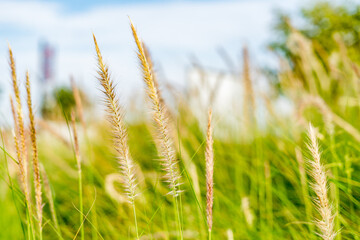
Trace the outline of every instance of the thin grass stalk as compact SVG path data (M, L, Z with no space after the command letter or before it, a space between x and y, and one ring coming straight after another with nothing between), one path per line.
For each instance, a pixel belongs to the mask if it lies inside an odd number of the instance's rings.
M25 197L25 203L27 211L27 216L28 224L27 222L28 230L28 238L31 239L31 235L33 239L35 239L35 235L32 218L32 212L30 204L31 204L30 192L28 172L28 163L26 146L25 137L24 123L23 118L23 112L21 103L20 92L16 72L16 68L12 50L9 44L8 48L9 50L9 61L11 71L11 75L13 90L15 95L16 107L14 106L16 114L14 115L17 119L14 119L14 126L17 126L15 137L15 144L18 144L18 151L17 155L20 174L20 179L23 189Z
M274 225L273 214L273 202L272 185L271 168L270 163L268 159L265 159L264 163L265 183L265 198L267 214L267 219L270 230L268 238L269 240L273 239L273 229Z
M119 104L119 101L115 93L115 89L114 84L110 77L108 66L104 62L99 48L94 34L93 36L94 42L97 55L98 69L98 79L103 89L103 92L105 96L105 102L107 109L109 121L112 125L113 137L114 146L119 155L118 157L118 161L120 168L122 179L124 183L124 188L128 197L129 201L133 208L136 233L137 239L139 239L139 235L136 211L135 200L137 196L137 186L134 168L134 164L130 154L128 143L128 139L127 130L124 123L123 118L123 114Z
M5 144L3 135L3 129L0 128L0 132L2 145L4 155L5 165L7 175L11 191L12 199L17 212L18 217L22 230L24 239L26 239L26 236L24 227L21 217L19 209L16 203L15 193L14 186L12 179L10 175L9 166L7 158L7 154L5 150ZM12 106L12 110L14 110L13 107L14 107L13 104L12 99L10 98ZM17 141L16 138L15 141Z
M300 181L303 199L304 204L305 208L305 213L307 221L310 223L312 219L311 201L310 199L308 187L307 182L306 170L305 169L303 156L300 149L298 148L299 147L295 148L296 159L298 163L298 167L300 175ZM314 230L313 224L309 224L308 223L310 232L313 232Z
M41 174L43 181L44 192L47 199L48 199L51 216L54 223L55 228L59 237L59 239L63 239L60 227L58 222L56 210L55 206L54 199L51 188L49 180L46 172L44 167L41 164Z
M253 172L248 174L253 175L255 184L253 184L250 194L251 195L256 197L251 198L253 204L258 210L258 214L257 218L260 228L260 235L262 239L267 239L268 235L267 226L266 221L262 221L266 218L266 191L264 169L264 162L266 157L264 155L264 143L262 138L256 137L253 144L254 148L253 152L254 156L254 162L252 163L254 168ZM258 134L258 129L255 128L255 135Z
M206 203L207 201L206 207L208 230L208 232L209 240L211 240L212 236L213 214L213 200L214 198L213 193L214 179L213 181L214 163L213 138L212 135L212 113L211 108L208 113L208 122L207 129L206 148L205 152L206 170Z
M335 230L337 233L336 239L341 240L342 238L341 226L340 217L341 219L340 210L340 195L339 188L333 183L334 190L333 193L334 197L333 198L334 200L335 216L337 216L335 220ZM335 150L335 145L336 145L334 133L330 134L330 151L334 160L334 162L337 166L334 168L333 173L335 178L338 178L340 174L339 173L339 167L342 163L342 159L340 159ZM348 194L352 196L351 188L352 184L349 184L349 179L351 179L351 174L353 170L352 171L351 163L348 156L345 156L345 172L347 176L347 186ZM355 216L353 205L353 201L350 201L350 205L349 207L351 216Z
M78 178L79 198L79 203L80 207L79 208L80 214L80 218L79 218L81 229L80 228L81 239L83 240L85 239L84 226L83 221L84 223L83 203L83 196L82 177L81 158L78 140L77 130L76 129L75 114L73 113L72 112L71 117L72 126L73 134L74 146L76 162L77 164L78 174Z
M74 99L75 99L75 103L77 114L78 116L84 132L85 138L87 144L90 148L90 159L89 157L90 162L92 162L93 156L93 150L91 146L91 143L88 136L87 132L87 128L84 116L84 111L81 97L79 89L75 82L73 77L70 78ZM91 212L91 218L92 222L95 227L94 229L93 227L92 230L92 237L94 240L98 239L98 234L96 231L97 226L98 226L97 222L97 217L96 204L94 204L94 205ZM93 174L89 174L89 179L90 183L94 184L94 178ZM93 169L90 164L91 171L93 171Z
M35 124L34 114L33 111L31 95L31 90L29 77L29 73L27 71L26 76L26 81L27 101L30 124L30 136L32 145L33 155L33 162L34 182L35 194L36 208L38 224L39 232L39 236L40 240L42 240L42 199L41 180L39 166L37 143Z
M183 238L182 223L181 218L180 199L180 195L176 196L178 197L173 197L175 202L175 204L173 204L174 208L174 213L176 217L177 227L178 232L179 232L180 239L182 240Z
M167 111L165 105L161 101L159 95L159 89L156 88L156 84L149 64L144 52L143 45L138 36L134 26L130 19L130 25L135 42L138 49L138 56L142 69L143 79L147 87L147 94L152 105L153 117L158 134L158 141L160 144L159 155L160 153L161 164L165 173L164 178L170 190L169 194L173 196L177 211L176 217L177 225L179 231L180 239L183 239L182 227L180 209L178 198L181 191L180 188L180 181L181 177L178 166L174 144L171 138L168 122Z
M251 79L250 72L250 63L248 49L245 45L243 48L243 73L244 95L243 110L244 112L245 126L250 129L253 130L252 128L256 126L255 121L254 123L255 117L254 113L255 109L255 101L254 92Z
M328 198L328 186L326 172L324 167L321 162L321 156L316 135L315 130L311 124L309 124L308 132L309 142L307 145L308 149L311 154L312 158L309 162L310 168L310 173L313 179L312 187L316 195L316 199L314 199L314 203L316 208L319 213L321 218L316 220L317 226L320 231L318 234L323 240L334 240L337 234L334 230L334 221L333 208Z

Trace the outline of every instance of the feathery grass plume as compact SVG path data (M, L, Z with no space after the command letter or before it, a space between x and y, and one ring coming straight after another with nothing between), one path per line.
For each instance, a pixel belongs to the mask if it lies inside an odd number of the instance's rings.
M174 113L170 111L170 110L167 106L162 94L161 88L158 81L154 68L154 64L152 59L151 54L147 46L144 42L142 42L142 46L144 51L144 55L149 65L150 72L151 72L154 83L154 85L157 90L158 95L160 104L164 109L166 115L165 119L166 118L169 124L170 134L172 139L178 139L176 128L176 116L174 116ZM168 88L168 89L172 87L170 85L166 87ZM184 157L183 159L186 165L186 160ZM176 148L179 146L175 145ZM176 150L180 151L181 150L177 149Z
M173 143L171 139L170 134L166 112L165 106L161 102L159 96L159 91L156 87L154 80L153 75L151 71L150 66L144 52L142 43L138 37L136 30L130 19L130 24L132 31L133 36L138 49L138 57L142 66L143 78L147 86L147 93L150 99L152 104L153 114L153 118L156 124L157 130L159 135L160 149L160 154L162 162L163 169L165 173L165 180L168 184L170 191L169 193L175 197L179 196L180 190L179 188L181 176L177 164L176 155Z
M159 89L157 89L154 80L153 73L152 73L147 59L144 52L143 45L138 36L135 28L130 19L130 24L133 36L138 49L138 56L142 69L143 79L147 86L147 93L152 105L153 113L153 118L156 124L156 128L159 134L158 138L159 146L160 146L159 153L163 170L165 173L164 178L170 190L169 194L173 195L174 201L174 208L176 215L177 223L180 239L183 239L181 215L181 200L178 199L180 192L180 183L181 175L178 166L174 144L172 140L168 122L166 107L161 101L159 95Z
M16 112L14 103L13 99L11 95L9 95L9 98L11 107L11 111L14 122L14 128L15 132L17 132L18 126Z
M150 71L152 75L154 83L155 88L157 89L160 103L163 105L165 104L165 102L162 96L159 86L158 79L156 77L154 69L154 66L149 49L148 48L145 43L142 42L142 46L144 51L144 55L146 59L148 62Z
M76 126L75 115L73 111L71 114L71 119L73 134L74 145L75 155L78 171L78 176L79 196L79 200L80 210L79 208L80 214L80 224L81 230L80 228L81 235L81 239L84 240L84 230L83 221L84 223L83 201L82 178L81 159L79 145L78 140L78 136L76 128Z
M23 113L21 102L20 93L16 72L15 62L12 51L9 45L9 53L11 73L13 90L15 95L16 107L14 105L15 113L16 111L14 122L14 126L18 126L18 129L14 129L18 132L14 135L16 135L18 139L19 147L18 146L19 151L18 155L19 159L18 159L21 177L21 180L27 203L30 203L30 196L28 182L28 166L26 154L26 147L24 130Z
M209 239L211 239L212 226L213 214L213 189L214 181L213 183L214 161L213 143L212 130L212 122L211 124L212 117L212 113L211 108L208 113L208 122L207 129L206 148L205 152L206 168L206 190L207 190L206 194L207 204L206 206L207 220L209 235Z
M23 189L25 197L25 204L27 212L27 223L28 239L35 239L35 235L32 218L33 218L31 205L30 190L28 172L28 162L26 146L24 125L22 105L21 104L20 92L17 79L15 62L12 50L9 44L8 48L9 50L9 57L13 90L15 95L16 107L16 112L14 122L18 127L17 132L14 136L15 144L19 146L17 148L18 166L19 164L20 179Z
M13 131L15 147L20 171L20 177L21 181L23 181L24 173L21 171L23 171L23 167L22 162L19 162L19 159L21 159L20 145L19 141L18 130L18 126L16 112L13 100L11 94L10 96L10 100L11 110L14 121L14 131Z
M107 65L104 64L95 36L93 36L97 55L98 59L98 72L99 76L98 78L103 88L103 92L106 96L105 99L107 110L109 117L109 121L111 122L113 130L115 148L119 154L118 158L121 171L123 175L125 185L125 189L130 200L132 203L137 194L136 187L136 180L134 172L134 164L132 159L130 153L127 141L127 131L125 125L123 121L123 115L117 97L116 97L114 84L110 77Z
M30 135L32 146L33 156L33 160L34 182L35 194L36 208L40 239L42 239L42 198L41 181L38 156L37 141L35 123L34 115L32 106L31 91L29 76L29 72L26 72L26 82L27 102L29 115L30 125Z
M324 166L321 163L321 156L315 131L313 127L310 122L308 129L308 136L310 141L307 145L313 159L309 161L310 167L310 173L314 181L312 187L317 197L314 202L319 213L322 218L317 220L317 226L321 232L318 233L320 237L325 240L332 240L336 238L336 233L334 230L334 219L333 210L328 198L328 187L326 173Z
M135 199L137 195L137 186L133 161L131 157L128 142L127 130L124 123L122 111L119 104L119 101L115 93L115 87L113 82L110 77L108 66L104 62L99 48L94 33L93 36L95 48L97 54L98 70L98 79L103 89L103 92L105 96L105 102L107 109L109 120L112 126L114 146L119 155L118 156L118 161L120 168L124 185L124 188L127 194L129 201L133 207L137 237L138 239L139 237L137 222L135 204Z

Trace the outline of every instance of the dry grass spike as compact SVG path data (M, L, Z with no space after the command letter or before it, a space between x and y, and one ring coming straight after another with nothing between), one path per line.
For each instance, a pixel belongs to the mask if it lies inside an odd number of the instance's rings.
M159 90L156 86L151 68L144 52L143 45L138 36L136 30L130 19L130 24L133 36L138 49L138 57L142 68L143 76L143 80L145 81L147 88L147 94L151 102L153 111L153 118L156 124L156 128L158 133L158 140L160 144L159 154L161 158L163 169L165 173L164 178L169 187L170 191L169 193L175 197L179 196L180 190L179 188L181 176L178 168L175 149L171 137L168 122L167 112L165 107L160 98L159 94Z
M124 123L122 111L119 104L119 101L115 93L115 89L114 84L110 77L108 66L104 62L94 34L93 33L93 38L96 52L97 56L98 70L98 79L103 89L103 92L105 96L105 101L107 109L108 117L112 127L114 147L118 153L118 161L120 168L121 173L125 191L126 191L129 201L133 207L134 217L137 239L139 239L139 234L138 230L136 213L135 204L135 199L138 195L137 190L137 186L135 174L134 164L132 159L130 153L128 142L127 130Z
M314 201L316 208L319 213L321 218L316 221L318 229L321 231L317 234L324 240L334 240L337 234L334 230L334 218L332 206L328 198L328 188L326 172L324 167L321 163L321 156L315 130L311 124L309 124L308 131L309 142L307 146L312 158L309 162L310 168L310 174L313 179L312 187L316 195L316 199Z
M18 129L17 117L15 108L13 100L11 94L10 97L10 102L12 115L14 122L14 131L13 131L16 154L19 166L19 170L20 176L21 181L23 181L24 173L21 171L23 171L23 167L22 162L19 161L21 158L20 146L18 132L19 132Z
M145 57L148 62L150 71L152 75L154 83L155 88L158 90L158 94L160 103L163 105L165 104L165 102L162 96L162 94L160 90L158 79L156 77L155 73L153 60L152 60L150 52L146 44L144 43L142 43L142 45L144 52Z
M136 187L136 180L134 172L134 165L130 155L130 153L127 141L127 131L125 125L123 121L123 115L117 97L116 97L114 84L110 77L107 65L103 61L101 53L96 40L95 36L93 35L97 55L98 65L98 79L103 89L103 93L105 94L105 101L110 122L112 126L114 140L114 144L115 148L119 155L118 160L123 177L126 192L131 202L133 202L137 194Z
M214 160L213 141L212 130L213 132L212 123L212 110L210 109L208 113L208 123L207 128L206 147L205 153L206 169L206 198L207 202L206 205L207 220L209 235L209 239L211 239L211 235L213 220L213 189L214 183L213 179L214 167Z
M18 138L17 140L19 144L18 160L21 178L21 180L27 203L30 203L30 196L28 182L28 166L26 152L25 131L24 129L23 112L21 103L20 92L16 72L15 62L12 51L9 45L9 53L11 73L13 90L15 96L16 106L14 106L16 114L14 115L17 119L14 119L14 125L19 128L14 130L18 132L14 135Z
M32 160L33 165L34 179L35 197L37 217L40 236L40 239L42 239L42 206L43 208L42 199L41 178L40 174L38 154L36 133L34 113L33 111L31 95L31 88L30 83L29 74L27 71L26 76L26 82L27 102L29 115L30 129L30 135L32 147L33 155L33 162Z
M26 146L25 133L23 113L21 101L20 94L19 86L17 78L15 62L12 51L10 45L8 46L9 52L9 61L11 72L12 83L16 104L16 108L14 105L15 113L14 126L17 126L16 132L14 135L15 145L17 145L17 151L18 163L20 175L20 181L24 192L25 198L25 204L27 212L27 226L28 236L32 235L33 238L35 238L35 233L33 223L33 218L30 193L31 195L31 189L29 183L29 167Z

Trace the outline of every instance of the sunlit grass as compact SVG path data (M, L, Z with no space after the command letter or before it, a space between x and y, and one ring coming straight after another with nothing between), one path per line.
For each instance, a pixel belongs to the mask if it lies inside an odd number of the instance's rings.
M205 151L211 140L206 144L206 122L196 117L186 97L178 97L174 108L164 109L166 99L160 100L159 89L152 75L152 68L147 61L149 54L143 52L141 41L137 42L145 82L153 111L149 113L146 103L138 116L147 116L135 122L127 122L127 139L118 136L134 162L133 174L137 181L138 195L136 199L125 193L130 191L124 183L124 162L118 162L117 155L122 153L113 142L114 128L109 126L105 118L99 121L89 117L70 127L64 108L64 116L55 123L44 119L37 132L39 160L47 174L41 177L44 202L42 232L33 229L30 219L36 223L38 218L34 213L34 191L29 191L30 200L26 200L19 176L19 160L17 156L13 133L18 134L18 129L2 129L0 176L0 239L73 239L198 239L209 239L209 231L212 239L319 239L317 220L324 216L318 213L312 199L319 198L319 193L313 190L311 178L308 174L309 162L313 157L307 149L306 129L309 121L314 125L313 134L319 141L323 167L320 180L328 178L329 188L320 198L328 197L334 216L334 231L338 233L336 239L358 239L360 218L359 210L360 178L357 173L360 169L359 123L359 94L354 90L358 82L358 78L338 80L337 75L356 76L357 64L343 56L352 68L342 68L339 61L337 67L326 65L327 61L318 57L310 42L295 31L291 39L304 48L294 50L298 55L303 74L296 75L286 63L279 71L279 88L271 86L275 96L269 97L266 107L266 119L262 119L262 127L254 120L261 96L252 84L249 61L246 50L244 50L244 76L247 85L243 103L234 102L234 106L244 110L233 127L222 124L227 115L214 111L212 124L214 142L212 148L214 156L212 226L210 230L207 212L207 199ZM281 94L294 104L293 111L286 115L280 114L274 103ZM114 114L121 133L125 130L122 114ZM79 147L71 140L70 133L76 124ZM110 86L108 96L117 90ZM117 100L110 98L110 106L114 101L117 109ZM100 74L107 72L107 68L102 68ZM110 80L103 74L104 83ZM26 208L26 202L30 202L30 210ZM79 103L75 111L80 114ZM197 109L206 113L208 109ZM27 211L33 214L27 217Z

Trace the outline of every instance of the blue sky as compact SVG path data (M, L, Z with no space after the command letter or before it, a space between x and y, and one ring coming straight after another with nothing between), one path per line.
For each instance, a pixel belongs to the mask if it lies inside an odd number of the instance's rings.
M167 0L101 0L103 1L95 0L75 0L77 1L71 0L41 0L41 2L55 2L60 3L65 7L67 11L82 11L93 7L100 6L104 6L109 5L107 6L118 5L127 5L146 4L162 3L166 3L193 2L209 2L222 1L220 0ZM245 1L247 0L243 0L241 1Z
M304 2L300 0L255 0L227 1L206 0L192 1L166 1L162 0L150 1L141 0L125 1L101 1L87 0L73 1L69 0L57 1L1 1L0 2L0 85L3 90L0 94L0 102L7 104L10 77L8 67L7 43L10 43L15 53L19 76L23 76L27 68L34 80L34 93L42 88L38 80L40 74L39 59L39 42L44 40L56 47L56 84L68 84L70 75L74 76L77 82L90 93L97 91L95 76L96 67L91 32L95 33L104 56L116 81L121 87L118 92L125 99L142 90L142 82L135 52L135 46L130 32L128 16L130 16L143 40L149 46L161 78L182 89L186 84L186 71L191 64L191 59L195 56L203 65L218 69L226 69L225 65L217 53L219 47L225 49L236 64L243 44L249 45L252 65L259 65L266 62L271 64L272 60L266 49L266 44L273 36L271 29L275 17L274 10L279 9L292 13L296 12Z

